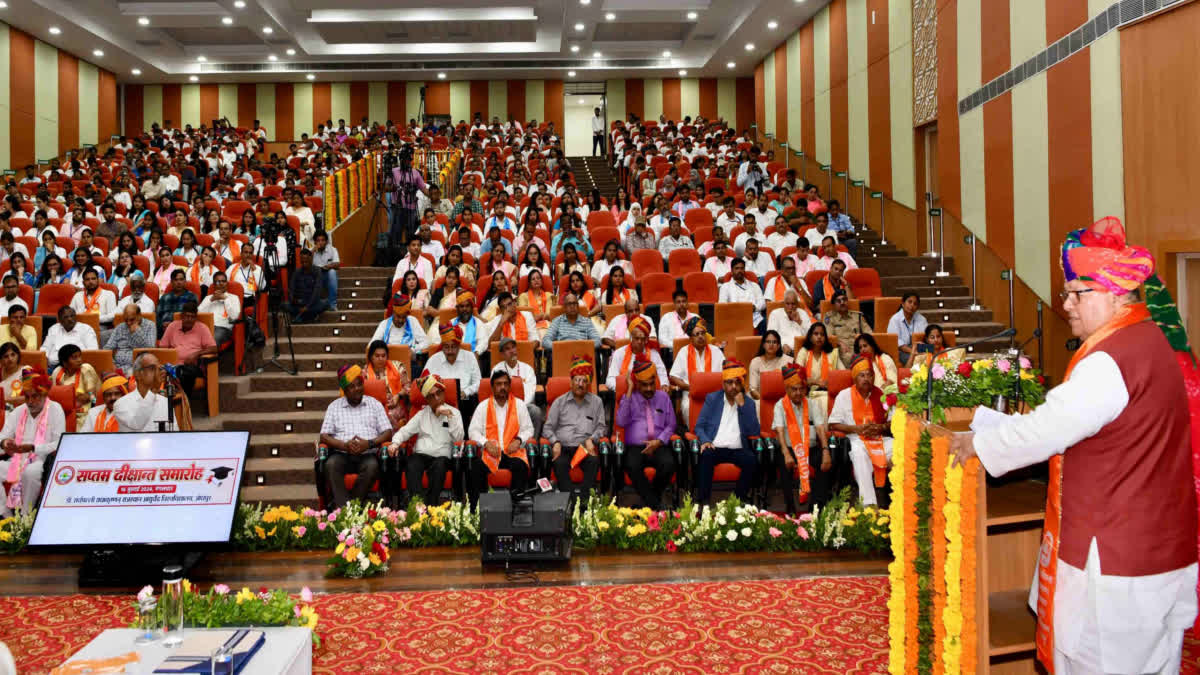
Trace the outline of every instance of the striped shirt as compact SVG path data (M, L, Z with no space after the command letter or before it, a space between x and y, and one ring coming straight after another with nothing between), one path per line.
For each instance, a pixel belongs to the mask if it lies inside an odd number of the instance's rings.
M600 343L600 336L597 332L591 320L581 314L572 323L564 313L552 321L543 340L543 347L547 349L553 349L553 342L569 340L591 340L596 348Z

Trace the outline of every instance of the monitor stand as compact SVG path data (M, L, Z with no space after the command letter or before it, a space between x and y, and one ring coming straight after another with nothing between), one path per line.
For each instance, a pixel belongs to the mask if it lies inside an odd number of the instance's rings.
M79 570L79 587L90 587L139 588L146 585L157 587L161 581L163 568L170 565L182 565L185 579L204 553L173 550L157 546L127 546L110 549L93 549L86 554Z

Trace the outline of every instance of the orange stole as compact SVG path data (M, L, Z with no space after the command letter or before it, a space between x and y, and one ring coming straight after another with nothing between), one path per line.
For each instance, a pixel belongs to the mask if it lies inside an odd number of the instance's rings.
M1060 452L1049 459L1050 472L1044 523L1044 532L1038 559L1038 573L1037 621L1035 637L1036 654L1049 673L1054 675L1054 631L1053 622L1058 554L1060 541L1062 503L1063 456ZM1152 319L1144 302L1125 306L1107 323L1085 340L1070 360L1063 379L1068 379L1077 363L1092 352L1098 344L1123 328Z
M830 365L829 352L821 351L821 368L820 379L827 381L829 372ZM810 379L814 376L813 367L813 353L809 351L809 357L806 364L806 374Z
M109 417L107 413L107 408L103 408L96 419L93 431L97 433L115 433L119 431L118 419L115 416Z
M527 341L529 338L529 328L526 323L523 313L517 312L513 320L504 324L501 328L502 336L509 337L519 341Z
M96 291L90 295L84 294L85 313L91 313L98 312L100 294L102 289L97 287Z
M516 452L508 453L507 447L517 435L519 431L519 422L515 403L516 399L510 396L508 402L503 431L499 429L494 399L488 399L485 421L485 435L488 440L497 439L500 445L502 453L521 459L528 465L529 461L524 448L519 448ZM482 451L481 457L492 473L499 469L499 460L486 451Z
M386 366L385 373L386 383L390 394L396 396L402 394L402 388L399 369L389 360ZM368 381L381 379L375 373L373 368L369 363L363 368L365 377Z
M797 466L801 483L800 494L807 495L811 492L810 481L810 469L808 455L810 444L809 405L807 395L802 400L802 413L805 421L802 426L796 417L793 403L785 397L786 402L784 406L786 419L788 438L797 461ZM795 440L800 438L800 444Z
M886 476L887 460L883 438L868 438L860 434L859 437L865 445L874 468L874 482L876 487L881 487L885 484ZM880 420L876 420L869 401L858 393L857 387L850 387L854 419L856 425L881 422Z
M687 365L689 377L699 371L697 369L696 349L690 342L687 348L688 352L687 357ZM704 357L704 372L712 372L712 351L706 346Z
M544 291L539 293L533 292L531 289L528 293L531 308L535 317L543 314L547 314L548 297L549 293ZM538 320L537 324L539 328L543 328L548 327L549 322L544 320Z

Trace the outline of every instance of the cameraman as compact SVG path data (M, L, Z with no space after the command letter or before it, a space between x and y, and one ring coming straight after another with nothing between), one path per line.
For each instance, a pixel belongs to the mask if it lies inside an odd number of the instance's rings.
M393 194L389 235L391 246L395 248L415 234L418 218L418 203L416 195L418 191L429 197L429 190L420 172L412 166L412 148L406 147L399 151L399 164L393 168L391 174L395 190Z

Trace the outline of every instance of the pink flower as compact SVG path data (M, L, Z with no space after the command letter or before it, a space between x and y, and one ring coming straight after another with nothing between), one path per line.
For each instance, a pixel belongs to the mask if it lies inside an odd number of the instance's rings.
M330 513L327 517L328 522L335 522L337 515L335 511L334 513Z
M1031 361L1026 357L1023 356L1019 358L1019 366L1023 369L1027 369L1031 367Z
M806 528L800 525L797 529L797 534L801 539L806 540L809 538L809 534Z
M398 537L401 542L408 541L411 537L411 530L406 527L401 529L397 533Z
M650 531L656 531L660 529L660 522L659 517L657 513L651 513L647 519L647 526Z
M348 547L354 546L355 544L355 540L353 536L351 536L346 538L345 542Z
M227 595L230 591L230 587L224 584L216 584L213 588L214 592L219 595Z
M812 513L804 513L799 516L798 520L801 522L810 522L814 519Z
M934 380L941 380L945 376L946 372L945 367L940 364L935 364L931 371L932 376Z
M319 521L317 525L318 530L323 531L327 528L328 524L328 523L324 521Z
M294 605L293 608L295 617L298 618L301 616L301 609L299 605Z
M769 527L768 534L773 538L777 538L782 535L781 531L775 527Z
M1006 359L1002 359L997 362L997 369L1001 372L1006 374L1010 372L1011 368L1011 363Z
M307 531L305 526L298 526L296 530L296 535L299 537L303 537Z
M300 595L301 601L307 603L311 603L313 600L313 593L309 587L306 586L301 589Z
M341 542L345 542L346 538L345 534L340 532L337 536L338 541Z

